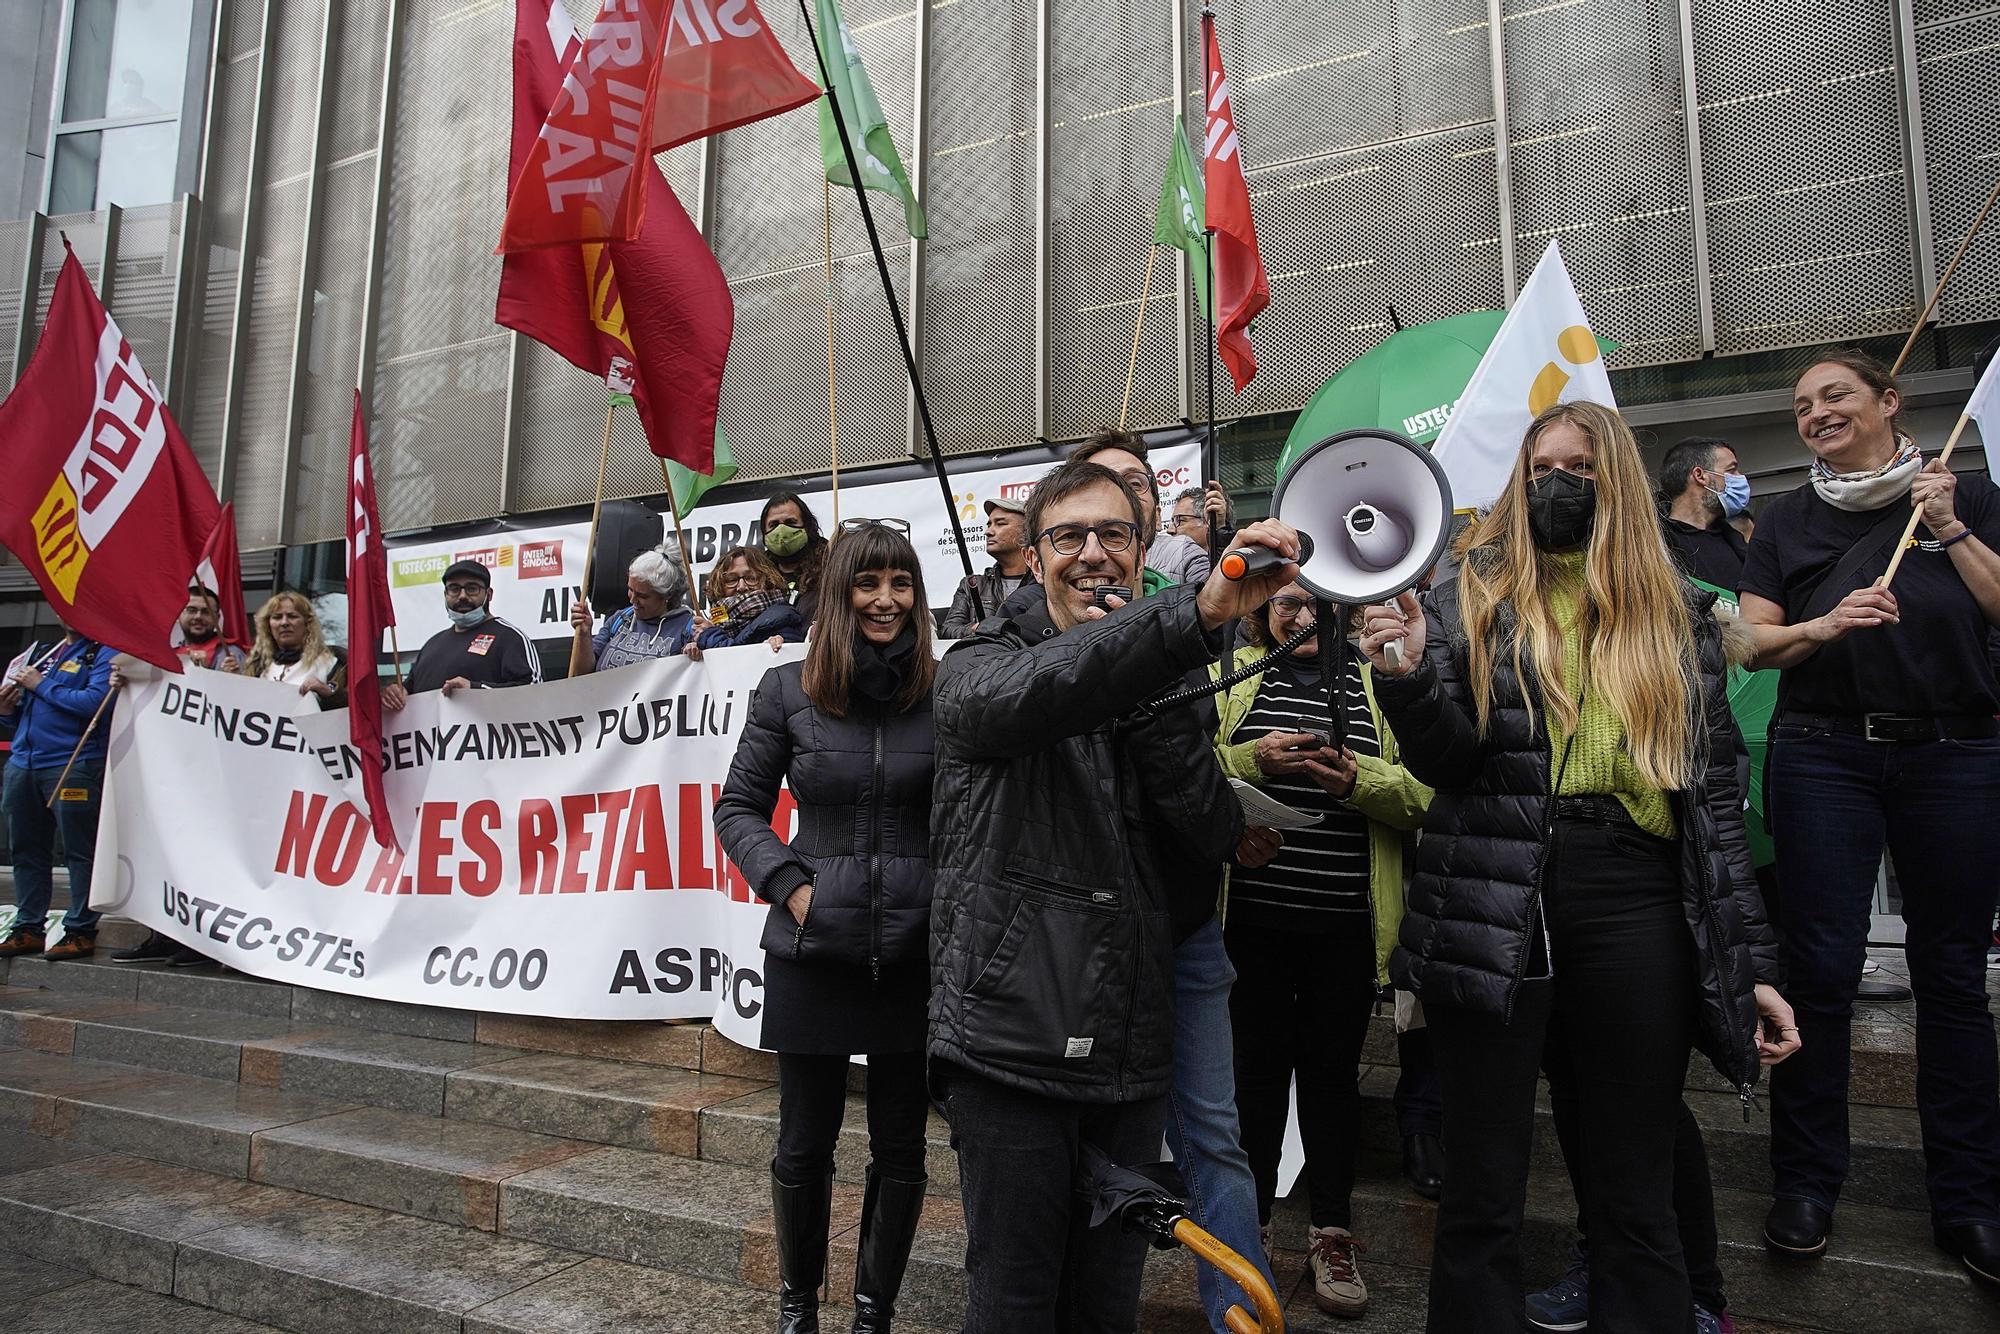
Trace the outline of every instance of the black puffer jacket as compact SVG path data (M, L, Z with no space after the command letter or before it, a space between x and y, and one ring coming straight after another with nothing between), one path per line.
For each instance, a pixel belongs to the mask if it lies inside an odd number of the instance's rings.
M870 967L924 959L933 887L928 863L933 761L932 712L928 698L901 715L855 692L846 718L828 716L813 705L802 687L803 663L793 662L768 670L753 695L731 771L714 813L717 836L756 894L772 904L761 942L766 950L786 958ZM782 779L797 802L797 830L787 845L770 824ZM798 886L810 882L814 891L804 924L797 923L783 903Z
M1510 1015L1538 916L1540 874L1548 843L1551 752L1538 680L1517 677L1510 653L1495 655L1490 735L1479 736L1467 676L1467 652L1456 581L1425 597L1427 637L1424 663L1406 677L1376 677L1376 695L1411 772L1436 789L1419 843L1391 976L1426 1002ZM1759 1073L1754 983L1779 981L1779 956L1750 870L1735 763L1735 725L1728 709L1721 630L1709 613L1715 598L1688 585L1707 727L1697 740L1699 780L1691 790L1669 794L1680 839L1685 912L1699 962L1700 1048L1746 1098ZM1537 702L1532 721L1525 705L1529 690Z
M938 761L932 852L938 887L932 916L930 1054L1007 1085L1074 1102L1123 1102L1165 1094L1172 1071L1172 952L1174 940L1212 915L1220 869L1241 834L1242 817L1212 754L1199 710L1179 707L1151 720L1134 714L1137 705L1216 656L1220 638L1203 632L1190 590L1175 589L1058 635L1043 606L987 621L943 658L936 689Z

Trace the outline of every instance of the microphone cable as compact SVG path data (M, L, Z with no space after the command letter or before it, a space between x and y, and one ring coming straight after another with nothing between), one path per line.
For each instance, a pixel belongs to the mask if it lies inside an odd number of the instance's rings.
M1292 650L1320 633L1320 626L1317 622L1313 625L1305 627L1263 657L1204 686L1190 687L1141 704L1140 711L1152 718L1157 718L1161 712L1220 693L1265 670L1278 659L1289 655Z

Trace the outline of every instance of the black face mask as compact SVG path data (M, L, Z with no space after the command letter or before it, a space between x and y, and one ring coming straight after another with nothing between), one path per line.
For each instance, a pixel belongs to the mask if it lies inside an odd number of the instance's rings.
M1530 481L1527 492L1527 506L1532 537L1537 547L1547 551L1571 549L1587 543L1593 530L1597 495L1593 481L1559 469L1553 469L1543 477Z

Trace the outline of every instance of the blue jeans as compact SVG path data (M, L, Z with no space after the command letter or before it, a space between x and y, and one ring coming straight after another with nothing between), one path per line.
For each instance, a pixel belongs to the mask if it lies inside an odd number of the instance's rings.
M60 798L52 803L62 766L33 768L9 762L0 781L0 807L4 807L12 853L18 927L41 933L52 895L51 873L55 835L60 829L70 878L70 905L63 920L66 935L94 936L100 915L88 909L102 786L103 761L77 762L63 780Z
M2000 809L2000 740L1884 742L1782 724L1775 728L1768 783L1780 884L1781 923L1788 955L1786 994L1798 1017L1803 1049L1773 1069L1771 1154L1775 1195L1833 1209L1849 1167L1848 1091L1852 1009L1865 955L1871 900L1885 841L1902 890L1907 956L1916 1003L1917 1097L1933 1223L2000 1225L2000 1073L1984 968L1996 898L1994 812Z
M1238 1123L1229 999L1236 975L1225 950L1220 920L1212 919L1176 947L1174 958L1175 1049L1167 1128L1169 1149L1186 1185L1194 1222L1252 1263L1277 1291L1260 1238L1255 1185ZM1231 1303L1239 1304L1254 1317L1256 1309L1240 1288L1204 1263L1196 1263L1199 1292L1212 1330L1227 1334L1223 1313Z

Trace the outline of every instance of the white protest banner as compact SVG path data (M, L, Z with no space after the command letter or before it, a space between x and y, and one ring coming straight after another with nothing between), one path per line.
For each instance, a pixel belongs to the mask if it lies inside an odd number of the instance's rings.
M389 542L391 594L404 647L413 652L430 636L447 627L441 584L443 571L457 559L478 559L492 570L495 611L539 640L569 640L569 607L578 594L588 543L588 522L439 541ZM934 477L924 476L892 482L843 486L840 516L908 519L923 566L929 600L934 607L948 606L963 574L948 517ZM1037 462L961 473L949 478L976 571L984 571L984 502L1006 496L1023 498L1054 464ZM697 579L706 575L722 552L739 545L762 545L756 530L762 499L701 504L683 522ZM1149 450L1166 511L1179 491L1201 485L1199 440ZM823 488L800 493L830 533L834 520L831 490Z
M114 713L92 906L125 914L244 973L322 989L404 1002L553 1017L653 1019L711 1017L730 1040L755 1047L761 1026L763 906L722 853L711 818L756 684L771 665L803 655L803 645L776 655L760 644L524 688L420 694L385 720L385 786L409 851L401 856L371 841L345 711L318 713L292 687L210 671L132 680ZM797 810L782 792L773 827L789 839Z
M1454 503L1461 511L1488 507L1505 488L1527 427L1538 414L1559 402L1588 401L1616 408L1601 349L1555 242L1550 241L1431 449L1450 480Z

